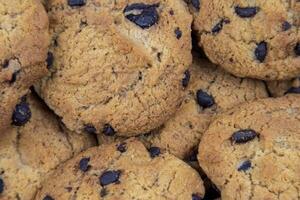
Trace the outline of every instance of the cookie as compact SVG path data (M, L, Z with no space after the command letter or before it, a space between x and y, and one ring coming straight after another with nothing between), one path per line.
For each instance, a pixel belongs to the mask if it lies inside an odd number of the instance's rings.
M44 183L42 188L37 194L35 199L39 200L47 197L55 200L60 199L72 199L76 200L81 199L120 199L125 200L138 199L143 200L170 199L181 199L190 200L201 199L204 194L203 184L197 172L180 160L169 154L161 154L153 148L147 150L141 142L131 139L121 143L117 143L91 148L68 161L54 172Z
M199 4L192 2L200 2L199 0L193 0L189 3L194 16L194 28L198 33L199 45L202 46L206 54L212 62L220 65L225 69L236 76L256 78L266 80L275 80L290 79L300 75L300 33L299 29L300 25L300 2L296 0L282 1L267 1L262 0L254 1L212 0L202 0Z
M270 94L274 97L280 97L289 94L299 94L300 92L300 80L299 78L295 78L291 80L281 81L271 81L267 82L267 84Z
M191 49L191 24L192 18L185 3L180 0L153 0L139 1L123 0L119 1L101 0L80 1L50 0L47 7L49 12L53 34L53 43L51 49L53 60L50 74L37 86L37 90L49 106L58 114L69 129L79 132L87 129L100 134L126 136L132 136L143 132L147 132L159 126L173 114L182 100L184 90L188 83L188 76L185 72L192 60Z
M268 96L266 88L262 81L238 78L234 77L215 65L204 59L199 59L195 58L193 65L189 68L190 76L190 83L186 91L186 97L180 108L173 117L164 124L160 129L156 130L151 133L140 137L140 139L146 143L149 146L153 145L161 148L182 159L190 157L194 150L197 149L201 137L208 127L211 121L217 113L223 112L233 107L237 107L241 103L267 97ZM114 139L104 135L98 135L99 143L107 143Z
M11 127L2 133L0 143L0 199L11 200L20 199L24 200L29 199L33 199L37 190L41 185L41 183L58 165L63 163L74 155L87 148L95 145L95 139L93 136L86 134L81 135L67 130L59 123L55 115L33 95L29 95L26 99L23 97L23 106L27 105L27 113L30 113L31 118L27 124L21 127Z
M48 18L43 6L38 0L25 0L27 1L12 0L8 1L4 0L0 0L0 41L1 45L0 50L0 126L0 132L4 132L4 129L8 127L12 122L11 120L14 108L21 99L21 97L27 93L30 86L48 72L45 63L50 38L48 31Z
M260 100L250 103L246 103L221 115L212 123L207 131L202 138L199 149L198 159L201 166L209 177L221 191L222 200L233 199L268 199L272 200L287 199L295 200L299 199L300 179L300 157L299 153L300 139L299 129L300 129L299 117L300 111L300 97L297 95L289 95L279 98L272 98Z

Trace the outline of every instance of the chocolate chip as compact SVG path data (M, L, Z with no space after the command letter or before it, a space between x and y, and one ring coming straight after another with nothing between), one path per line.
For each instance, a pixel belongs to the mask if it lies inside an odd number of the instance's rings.
M230 139L233 143L239 144L243 144L248 142L259 136L259 135L256 131L249 129L243 129L245 130L240 130L233 133Z
M288 89L285 93L286 94L300 94L300 87L292 87Z
M214 105L215 104L214 99L212 96L202 90L198 90L196 95L197 99L197 103L202 107L204 108L208 108Z
M17 79L17 76L20 72L20 70L16 71L12 74L11 80L9 82L10 84L14 83Z
M47 195L42 199L45 200L54 200L54 198L50 197L52 196Z
M159 21L159 17L158 13L156 9L158 6L158 4L149 5L142 3L133 3L135 4L128 5L124 10L124 14L126 18L137 25L143 29L149 28L155 24Z
M246 171L251 168L252 165L250 160L245 160L247 161L243 161L238 167L238 171Z
M242 7L236 6L235 9L235 13L239 16L243 18L249 18L255 16L259 10L259 8L257 7Z
M192 6L198 10L200 9L200 0L191 0L191 4L194 5Z
M150 147L149 149L150 157L153 158L159 156L161 152L160 153L160 148L158 147Z
M182 85L185 89L188 85L190 80L190 74L189 70L186 70L184 73L184 78L182 80Z
M199 195L195 194L192 194L192 200L202 200L202 199Z
M4 183L3 179L0 178L0 194L3 193L4 189Z
M71 6L84 6L86 4L86 0L68 0L68 5Z
M107 171L102 174L99 179L100 180L100 184L101 186L105 186L113 183L117 183L119 182L120 174L121 176L121 171L119 170L114 170L112 171Z
M84 131L87 133L92 134L96 134L97 131L95 127L91 124L86 124L84 127Z
M265 59L267 55L268 50L267 45L267 43L263 41L264 42L260 42L258 45L257 43L257 46L255 50L255 55L256 59L260 61L261 62L263 62Z
M79 167L81 171L86 172L90 169L91 166L89 164L90 158L88 157L84 157L86 158L82 158L79 163Z
M174 15L174 11L171 9L169 12L169 14L173 16Z
M30 120L31 116L31 111L29 105L29 104L24 101L20 102L22 103L17 104L13 113L12 120L12 124L16 126L22 126L24 125Z
M107 188L102 188L100 192L100 197L105 197L108 193L106 189Z
M9 65L9 60L4 60L3 64L2 65L3 68L7 68Z
M52 66L54 61L54 56L52 52L48 52L46 61L47 65L47 67L49 70Z
M174 32L175 32L176 38L179 39L182 37L182 32L179 27L177 27Z
M115 131L111 125L107 124L105 124L103 130L103 134L107 136L114 136L115 135Z
M300 56L300 42L298 42L295 47L294 50L296 55L299 56Z
M289 22L285 21L286 22L283 22L282 26L282 30L285 31L289 30L292 26Z
M126 152L127 151L127 147L125 142L123 142L117 145L117 150L122 153Z
M221 19L212 29L212 33L219 33L222 29L224 24L229 24L230 22L230 20L226 19Z

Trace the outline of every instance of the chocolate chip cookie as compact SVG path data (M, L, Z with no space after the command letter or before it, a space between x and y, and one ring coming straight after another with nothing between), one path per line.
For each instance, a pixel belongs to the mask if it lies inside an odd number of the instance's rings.
M37 80L47 73L47 69L45 63L50 37L48 31L48 18L43 6L38 0L25 0L27 1L12 0L8 1L4 0L0 0L0 84L0 132L2 133L12 122L11 118L16 104L21 101L21 97L27 93L30 86Z
M261 0L253 1L215 0L201 0L202 3L192 3L200 1L191 1L191 9L195 16L194 27L198 32L199 40L199 45L203 47L206 54L212 62L221 65L223 68L237 76L255 78L267 80L275 80L290 79L300 75L300 33L299 29L300 25L300 2L296 0L277 1L273 0L267 1Z
M300 80L299 78L295 78L291 80L281 81L271 81L267 82L267 84L269 91L272 96L277 97L283 96L289 94L300 94Z
M262 81L238 78L234 77L215 65L204 59L199 59L195 58L193 65L189 68L190 79L190 83L186 91L186 97L180 108L173 117L164 124L161 128L143 136L139 137L148 146L156 146L173 154L182 159L189 157L197 147L202 136L208 127L211 121L217 113L223 112L233 107L237 107L241 103L267 97L268 96L266 88ZM99 143L104 143L111 142L111 138L104 135L98 135Z
M55 0L49 0L47 7L50 16L53 39L51 50L51 58L49 64L51 73L37 86L37 90L49 106L58 114L69 129L79 132L84 130L109 135L130 136L149 131L159 126L171 116L179 106L188 83L188 74L185 73L192 60L191 49L191 24L192 18L185 3L180 0L153 0L139 1L123 0L119 1L101 0L77 1Z
M226 113L219 116L210 126L208 130L203 136L200 144L198 158L201 166L210 178L217 186L221 191L223 200L232 199L271 199L273 200L286 199L298 200L300 193L300 178L299 174L300 168L300 131L299 115L300 113L300 96L296 95L289 95L279 98L271 98L245 104Z
M23 110L27 110L26 114L31 116L30 121L21 127L12 127L1 133L0 148L0 199L7 200L12 200L19 199L24 200L33 198L42 181L60 164L61 164L81 151L91 146L95 145L95 138L90 135L86 134L81 135L67 130L59 123L55 115L33 95L29 95L26 99L22 99ZM19 118L21 116L19 112Z
M130 200L134 199L147 200L153 200L162 199L169 200L173 199L196 200L201 199L204 194L203 184L198 173L185 163L173 156L167 153L161 154L157 148L151 148L147 150L142 143L132 139L119 143L115 143L98 147L91 148L68 161L64 165L59 168L44 182L43 186L36 196L35 200L46 199L72 199L76 200L87 199L115 199Z

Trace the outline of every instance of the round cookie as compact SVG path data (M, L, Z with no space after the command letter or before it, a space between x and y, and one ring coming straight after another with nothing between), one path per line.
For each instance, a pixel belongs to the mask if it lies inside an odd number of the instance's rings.
M45 63L50 38L48 31L48 18L43 6L38 0L8 0L10 1L0 0L0 84L0 132L4 132L4 129L8 128L12 122L11 118L16 105L27 92L30 86L47 73L47 69Z
M169 154L160 154L159 149L146 149L141 142L131 139L121 143L117 143L91 148L69 160L62 166L55 171L44 183L42 188L37 194L35 199L39 200L47 197L55 200L60 199L72 199L76 200L83 199L102 199L111 200L116 199L129 200L133 199L148 200L153 200L160 199L169 200L174 199L197 200L204 196L204 191L202 181L198 173L182 161Z
M50 107L58 114L69 129L79 132L83 130L109 135L130 136L136 135L142 132L147 132L159 126L173 114L182 100L184 89L188 83L188 76L185 72L192 60L191 49L191 24L192 18L185 3L180 0L152 0L142 1L122 0L118 1L104 0L74 1L58 0L50 0L47 5L51 22L51 27L54 37L51 52L53 56L53 64L50 75L37 86L37 91Z
M43 180L59 165L83 150L95 145L95 139L93 136L86 134L81 135L67 130L59 123L55 115L33 95L29 95L25 100L23 97L23 104L29 107L31 115L30 121L25 125L21 127L8 128L1 136L0 145L0 199L11 200L20 199L24 200L28 199L32 199L35 195Z
M281 81L271 81L267 82L267 84L270 94L275 97L279 97L283 96L287 94L299 94L300 92L300 78L295 78L291 80Z
M225 69L236 76L256 78L266 80L275 80L290 79L300 75L300 33L299 29L300 25L300 2L295 0L277 1L273 0L267 1L262 0L252 1L216 0L200 0L192 0L190 6L194 16L194 29L198 32L199 40L199 45L202 46L206 54L212 62L220 65Z
M295 200L299 199L300 184L300 156L299 152L300 142L300 125L299 121L300 107L300 97L296 95L289 95L284 97L260 100L250 103L246 103L239 107L219 116L210 126L208 130L203 136L200 144L198 158L201 166L209 177L217 186L221 190L222 200L233 199L253 199L257 200L266 199L275 200L288 199Z
M262 81L238 78L231 75L204 59L199 59L195 58L193 65L189 68L190 76L190 83L186 91L186 97L180 108L171 119L166 122L161 128L143 136L139 137L148 146L156 146L161 148L182 159L188 158L197 148L201 137L208 127L211 121L217 113L223 112L246 101L252 101L261 98L269 97L264 83ZM99 143L108 143L116 139L103 135L98 136Z

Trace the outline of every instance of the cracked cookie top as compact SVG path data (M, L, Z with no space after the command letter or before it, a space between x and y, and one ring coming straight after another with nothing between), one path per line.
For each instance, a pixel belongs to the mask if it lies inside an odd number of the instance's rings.
M21 199L32 199L40 186L42 181L60 164L61 164L81 151L95 144L95 138L87 134L82 135L66 130L58 121L55 115L33 95L29 95L26 99L23 98L22 106L27 105L27 113L30 113L30 118L26 125L20 127L10 128L1 135L0 146L0 199L10 200Z
M210 126L208 130L203 136L200 144L198 158L200 165L211 179L221 191L222 195L222 199L270 199L274 200L287 199L298 200L300 193L300 178L299 174L300 168L300 157L299 153L300 141L300 136L299 132L300 128L299 118L300 110L300 97L296 95L290 95L280 98L259 100L251 103L247 103L239 107L219 116Z
M267 97L268 95L265 85L262 81L238 78L231 75L215 65L204 59L199 59L195 58L193 64L189 69L190 77L190 83L186 90L186 96L180 108L161 128L143 136L139 137L148 146L153 146L160 147L163 151L167 151L172 154L182 159L190 157L193 152L197 149L200 140L203 134L216 114L223 112L233 107L237 107L241 103ZM111 142L112 138L104 135L98 135L99 143L107 143Z
M267 80L279 80L292 78L300 75L300 33L299 29L300 25L300 2L296 0L289 0L281 1L271 0L267 1L261 0L256 1L218 0L202 0L198 7L191 4L191 9L194 15L194 28L198 31L199 41L199 45L203 47L206 54L211 61L222 66L223 68L237 76L255 78Z
M159 126L173 114L181 102L184 90L188 83L188 79L185 72L192 60L191 51L190 27L192 19L184 2L177 0L154 0L140 1L122 0L118 1L102 0L74 1L56 0L49 0L47 7L50 18L53 35L53 42L50 50L52 55L50 69L51 73L36 88L40 95L53 110L58 114L69 129L79 132L86 130L100 134L130 136L149 131Z
M68 161L47 179L38 193L35 199L39 200L47 197L55 200L62 199L72 199L76 200L83 199L104 199L111 200L115 199L130 200L137 198L141 200L155 200L159 199L163 200L180 199L190 200L199 199L204 196L204 188L200 177L196 171L180 160L169 154L161 154L154 148L147 150L142 143L132 139L117 143L91 148L80 154Z
M46 59L48 44L49 46L48 18L44 8L38 0L12 0L8 1L4 0L0 0L0 84L0 131L2 131L10 125L11 121L10 121L14 107L23 95L27 92L29 87L37 80L47 73L47 68L43 65Z

